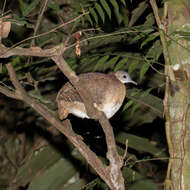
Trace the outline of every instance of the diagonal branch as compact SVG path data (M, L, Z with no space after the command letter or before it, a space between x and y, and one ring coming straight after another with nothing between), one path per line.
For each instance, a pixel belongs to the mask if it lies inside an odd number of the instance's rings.
M43 50L39 47L22 48L18 47L14 48L13 49L9 48L6 47L1 44L0 45L0 58L7 58L15 55L18 56L23 56L21 55L28 56L45 57L50 57L55 55L57 51L60 47L60 45L55 46L51 48Z
M0 85L0 93L1 93L7 96L7 97L19 100L21 100L21 99L18 95L17 96L15 92L11 91L4 87Z
M49 112L40 104L33 98L29 96L19 82L16 76L16 74L13 67L11 63L8 63L6 66L11 80L16 90L15 96L11 91L9 93L8 90L5 91L4 92L0 86L0 92L6 95L8 95L12 97L12 98L19 99L23 101L28 104L41 115L55 127L62 133L72 142L87 161L95 170L100 176L109 186L112 189L124 190L124 185L123 188L116 188L115 184L113 184L113 180L110 177L110 171L112 171L102 164L102 163L98 158L89 148L82 140L80 136L74 133L70 124L69 120L65 120L63 123L52 114Z
M87 161L95 170L100 176L109 186L111 189L124 190L124 180L121 172L121 168L123 163L123 159L119 156L116 148L116 144L113 131L109 121L106 117L104 113L99 111L94 107L94 103L91 98L90 93L86 93L85 87L82 80L79 80L75 73L68 65L63 58L62 55L67 48L63 45L58 45L54 47L49 49L43 50L37 47L31 48L19 48L9 49L2 45L0 45L0 58L6 58L15 55L35 56L42 57L50 57L56 63L59 68L76 88L84 102L87 112L90 117L99 121L102 127L105 134L107 147L107 157L110 163L108 167L103 165L101 161L97 157L86 145L73 131L68 120L64 121L64 125L33 98L27 95L26 91L22 87L17 78L13 67L10 63L6 65L10 78L16 90L16 94L0 86L0 92L12 98L18 99L23 101L28 104L40 114L66 136L77 148Z
M89 89L86 89L82 80L80 80L70 68L66 62L58 52L57 56L52 58L55 62L59 68L65 75L74 86L77 90L81 97L84 103L89 117L95 119L97 119L100 123L102 127L105 134L108 152L107 150L107 157L110 162L109 169L109 176L114 186L114 189L124 189L124 180L121 172L121 168L123 164L123 159L119 156L117 151L116 146L113 130L111 125L110 124L109 120L108 120L103 112L97 110L94 106L90 93L87 93Z

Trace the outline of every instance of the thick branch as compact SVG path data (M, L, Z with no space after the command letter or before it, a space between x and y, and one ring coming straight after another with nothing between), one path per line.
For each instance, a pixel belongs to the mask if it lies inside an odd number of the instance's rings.
M42 50L42 49L38 47L24 48L17 47L15 48L8 48L2 45L0 45L0 58L7 58L11 56L17 55L18 56L29 56L46 57L50 57L55 55L57 51L60 47L61 46L54 46L53 48Z
M67 123L66 127L56 118L46 110L38 103L33 98L29 97L25 91L22 87L17 79L14 69L11 64L7 64L7 68L12 82L16 89L16 94L10 93L3 91L0 87L0 92L13 98L20 99L27 103L39 113L67 137L77 148L85 158L89 164L93 167L103 180L109 185L111 189L116 189L121 190L125 189L124 186L124 180L121 171L123 161L119 155L116 149L116 145L113 130L111 126L109 121L103 112L99 111L94 107L94 103L89 93L86 92L87 90L83 84L83 81L79 80L75 73L70 68L62 57L63 52L66 48L60 45L54 47L50 49L43 50L37 47L31 48L19 48L9 49L4 46L0 46L0 57L3 58L9 57L13 55L37 56L42 57L50 57L54 60L57 65L65 75L75 87L79 93L84 102L87 112L90 117L99 121L104 131L106 137L107 149L108 147L107 157L110 162L109 168L105 167L92 151L86 146L83 142L72 130Z
M65 120L63 123L52 114L49 112L33 98L27 95L26 91L23 89L18 80L16 76L16 74L13 67L9 62L6 66L11 80L13 84L16 89L16 93L15 96L11 95L13 99L14 98L19 99L23 101L28 104L41 115L55 127L62 133L72 142L87 161L95 170L105 182L109 185L111 189L114 189L114 186L111 181L109 176L109 172L107 169L98 158L89 148L82 140L81 137L74 133L70 124L69 120ZM0 92L6 95L10 95L12 92L11 93L7 91L2 91L0 87Z
M87 93L89 89L86 89L82 80L80 80L70 68L61 55L58 54L57 57L52 58L60 69L66 76L78 91L85 105L87 112L88 116L91 118L99 120L100 123L104 131L106 137L107 149L108 147L107 157L110 162L109 168L109 172L110 178L113 184L115 189L124 189L124 180L121 171L121 169L123 162L122 158L119 156L116 147L116 145L113 130L111 125L110 124L109 120L108 120L103 112L99 111L94 107L94 103L92 98L91 97L90 93Z
M0 93L1 93L7 96L7 97L19 100L21 100L21 99L17 94L16 96L15 92L11 91L4 87L0 85Z

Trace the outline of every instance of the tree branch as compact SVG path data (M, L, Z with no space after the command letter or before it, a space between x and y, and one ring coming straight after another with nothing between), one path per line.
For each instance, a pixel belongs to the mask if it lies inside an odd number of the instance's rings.
M64 121L64 124L50 113L41 105L33 98L28 95L19 82L16 76L13 66L9 62L6 66L11 80L16 90L16 94L0 86L0 92L12 98L21 100L28 104L40 114L54 126L70 140L77 148L87 161L95 170L100 176L109 186L111 189L124 190L124 180L121 172L121 168L123 163L123 159L119 156L117 151L116 146L113 130L111 125L109 121L103 112L99 111L94 107L94 103L89 92L88 94L82 80L79 80L74 71L72 71L62 56L66 49L66 44L64 45L57 45L52 48L44 50L38 47L25 48L21 48L17 47L12 49L6 47L2 45L0 47L0 58L6 58L15 55L35 56L42 57L50 57L78 91L85 105L88 114L90 118L95 119L99 121L102 127L105 134L107 147L107 157L109 161L109 166L104 166L100 160L97 157L86 145L73 131L68 120Z
M21 99L17 94L16 96L15 92L11 91L4 87L0 85L0 93L1 93L10 98L17 99L17 100L21 100Z
M13 67L11 63L8 63L6 66L11 80L16 90L16 92L14 95L11 91L7 90L5 91L1 89L4 89L0 87L0 92L10 97L21 100L28 104L41 115L55 127L69 139L76 147L79 151L85 158L87 161L95 170L100 176L109 186L112 189L124 190L124 186L120 186L123 184L117 184L118 187L116 189L116 184L113 184L115 176L119 176L115 173L113 173L114 169L114 168L110 169L106 166L104 166L100 160L98 158L89 148L82 140L80 136L74 133L70 124L69 120L65 120L63 123L52 114L49 112L40 104L33 98L29 96L19 82L16 76L16 74ZM115 158L114 158L110 160L111 164ZM115 164L119 164L116 161Z
M124 189L124 180L121 172L121 168L123 164L123 159L119 156L117 151L116 146L113 130L111 125L110 124L109 120L108 120L103 112L99 111L94 107L94 103L92 98L91 97L90 93L88 93L88 89L86 88L85 87L83 81L78 78L75 74L70 68L66 62L58 52L57 56L52 58L55 62L56 64L69 80L77 90L81 97L85 105L86 110L89 117L95 119L99 121L102 127L105 134L107 147L108 151L107 152L107 157L110 163L109 168L109 175L113 185L114 185L114 189Z
M0 58L7 58L15 55L18 56L28 56L45 57L50 57L55 55L57 51L60 47L60 45L55 46L52 48L43 50L39 47L22 48L18 47L11 49L13 48L8 48L4 46L1 43L0 48Z

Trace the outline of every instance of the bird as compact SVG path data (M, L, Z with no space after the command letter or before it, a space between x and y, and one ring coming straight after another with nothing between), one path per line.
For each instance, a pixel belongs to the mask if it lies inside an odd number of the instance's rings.
M109 119L118 111L122 104L126 95L126 89L124 83L132 83L136 85L138 84L131 79L130 75L126 71L120 70L116 72L110 72L106 74L98 72L94 72L84 73L77 76L83 81L83 84L92 98L93 102L95 106L99 111L103 111L108 119ZM61 120L67 118L68 114L72 114L78 117L90 119L85 108L85 106L78 92L70 82L68 82L62 86L57 95L56 100L58 107L58 113Z

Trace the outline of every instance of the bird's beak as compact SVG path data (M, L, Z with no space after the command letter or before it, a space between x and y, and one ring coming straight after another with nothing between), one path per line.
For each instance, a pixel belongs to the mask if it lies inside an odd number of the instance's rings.
M131 80L127 83L132 83L136 85L138 84L134 81L132 80Z

